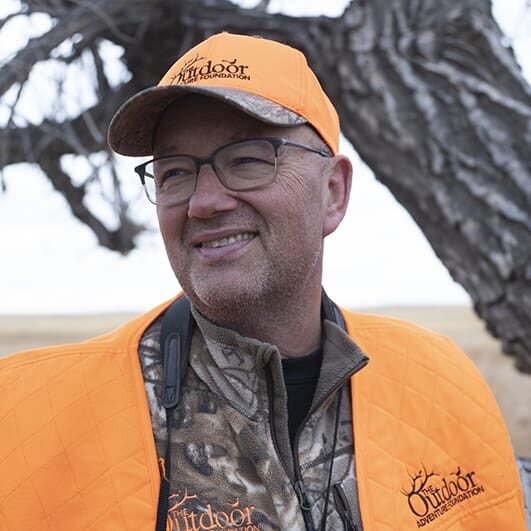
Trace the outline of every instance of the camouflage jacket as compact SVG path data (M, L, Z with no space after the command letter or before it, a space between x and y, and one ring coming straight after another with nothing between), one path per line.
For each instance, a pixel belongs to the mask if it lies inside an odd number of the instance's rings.
M323 361L311 408L297 435L294 450L289 441L287 415L287 400L279 351L276 346L240 336L234 331L218 327L193 310L197 326L193 337L189 363L180 399L171 422L171 459L169 517L172 531L194 531L230 529L253 530L290 530L321 529L332 454L333 460L331 483L326 512L326 529L361 529L355 473L349 378L366 363L367 358L342 329L328 320L323 323ZM161 360L159 340L161 321L160 317L144 332L139 349L158 455L164 456L167 437L165 411L160 402ZM337 443L334 452L333 439L339 394L341 394Z

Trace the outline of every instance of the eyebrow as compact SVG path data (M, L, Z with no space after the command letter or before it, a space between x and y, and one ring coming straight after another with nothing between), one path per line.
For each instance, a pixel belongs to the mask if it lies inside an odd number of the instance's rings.
M247 133L246 136L242 136L242 132L241 130L236 132L227 139L227 141L219 145L209 152L210 154L218 148L228 144L250 140L264 138L269 138L276 135L258 134L253 134L252 131L242 131L245 133ZM156 157L161 157L173 155L186 154L190 154L177 149L175 145L171 145L157 152ZM155 151L153 148L152 155L155 158Z

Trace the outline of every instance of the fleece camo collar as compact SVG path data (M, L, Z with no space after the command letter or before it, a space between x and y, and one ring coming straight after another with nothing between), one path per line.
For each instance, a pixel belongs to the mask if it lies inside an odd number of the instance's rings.
M192 306L192 314L202 334L195 334L191 350L193 354L190 363L200 378L215 392L241 411L246 411L247 416L255 420L256 402L264 387L258 384L260 379L265 378L265 368L270 364L275 376L281 374L281 360L278 348L274 345L251 338L245 337L233 330L219 326L208 319ZM334 391L344 384L367 358L344 330L331 321L323 320L322 337L323 358L321 370L312 405L311 412L321 407L326 407L329 400L333 398ZM203 340L206 348L200 348L199 343Z

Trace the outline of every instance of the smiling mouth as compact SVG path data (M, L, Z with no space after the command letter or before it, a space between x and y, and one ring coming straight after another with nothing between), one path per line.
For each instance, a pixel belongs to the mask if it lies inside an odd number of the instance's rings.
M238 242L252 240L256 235L256 233L248 232L236 234L226 237L222 238L218 240L214 240L198 244L197 247L204 248L216 248L225 247Z

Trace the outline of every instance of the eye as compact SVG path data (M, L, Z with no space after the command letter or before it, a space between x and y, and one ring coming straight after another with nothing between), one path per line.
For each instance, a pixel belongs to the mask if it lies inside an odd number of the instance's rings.
M241 156L233 158L230 162L230 167L236 167L255 164L258 165L274 165L274 163L269 160L262 158L254 156Z
M194 181L194 172L189 169L191 168L181 167L173 167L173 168L166 170L161 176L157 178L157 186L160 192L171 192L179 189Z
M229 161L228 167L233 171L245 170L246 169L269 167L275 165L275 160L271 161L270 159L261 157L253 156L243 156L239 157L235 157Z
M161 183L163 183L167 180L177 178L175 179L185 178L191 175L193 175L193 171L188 167L181 167L177 166L166 170L162 175L160 179Z
M194 170L187 164L173 164L170 166L166 165L159 167L155 173L155 177L156 181L159 186L163 186L168 180L179 180L188 178L194 174Z

